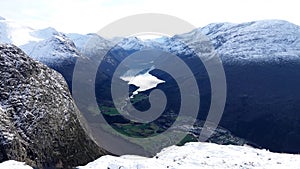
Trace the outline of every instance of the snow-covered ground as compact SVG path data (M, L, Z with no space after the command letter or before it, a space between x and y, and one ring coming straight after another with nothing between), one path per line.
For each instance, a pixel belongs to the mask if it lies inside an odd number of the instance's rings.
M76 167L79 169L165 169L231 169L300 169L300 155L273 153L266 150L255 149L251 147L247 146L221 145L210 143L192 142L194 143L188 143L183 146L173 146L163 149L162 151L152 158L140 157L142 156L127 155L119 157L111 156L103 156L85 166ZM21 162L11 160L1 163L0 164L0 169L32 169L31 167Z
M8 160L10 161L6 161L2 163L0 163L0 168L3 169L31 169L33 168L27 165L24 164L26 163L14 161L12 160Z
M104 156L84 166L78 167L80 169L121 169L159 169L163 168L176 169L189 169L193 168L210 169L253 169L251 168L260 169L281 169L285 168L296 169L300 169L300 155L285 154L273 153L266 150L255 149L247 146L219 145L211 143L202 143L199 142L195 143L188 143L184 146L179 147L177 146L172 146L164 149L153 158L147 158L129 155L120 157L108 156Z

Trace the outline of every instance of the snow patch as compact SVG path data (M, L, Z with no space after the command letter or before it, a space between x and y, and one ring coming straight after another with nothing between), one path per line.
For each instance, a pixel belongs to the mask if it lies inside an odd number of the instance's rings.
M33 168L27 165L23 162L13 161L15 160L10 160L8 161L7 161L0 163L0 168L3 169L33 169Z

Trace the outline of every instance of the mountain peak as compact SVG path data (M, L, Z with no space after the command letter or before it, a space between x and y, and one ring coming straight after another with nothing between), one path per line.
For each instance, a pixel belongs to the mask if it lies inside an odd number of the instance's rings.
M60 34L59 33L55 28L49 27L48 28L37 30L32 33L33 35L39 38L44 39L48 39L52 37L54 35Z
M0 20L7 20L5 18L0 16Z

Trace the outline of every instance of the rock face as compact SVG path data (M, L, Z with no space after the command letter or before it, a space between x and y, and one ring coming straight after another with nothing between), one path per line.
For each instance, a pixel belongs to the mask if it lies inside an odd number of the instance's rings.
M83 128L80 124L78 110L74 103L63 78L60 74L38 62L34 61L18 48L12 45L1 44L0 47L0 81L1 79L0 89L0 161L10 160L8 159L23 161L34 167L43 168L70 168L75 166L84 164L106 153L106 151L98 147L88 136Z

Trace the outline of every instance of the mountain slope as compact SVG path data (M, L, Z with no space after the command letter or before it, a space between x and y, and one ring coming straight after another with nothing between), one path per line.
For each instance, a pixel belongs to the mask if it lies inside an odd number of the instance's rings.
M0 91L0 117L0 161L10 160L8 159L23 161L33 166L41 168L51 167L62 168L69 168L76 165L83 164L107 152L98 147L89 137L85 132L79 121L79 112L75 105L62 76L53 70L38 62L30 58L18 48L12 45L6 45L4 44L0 46L0 78L1 82Z
M76 48L73 42L64 35L60 33L56 34L58 35L54 35L48 39L35 43L34 46L31 46L32 44L33 43L23 46L20 47L33 58L49 66L50 67L54 67L63 63L64 62L70 63L75 62L78 57L82 57L80 53Z
M205 27L196 29L188 33L176 36L177 38L181 39L190 46L197 48L197 44L191 42L197 42L197 38L202 34L207 35L224 63L233 62L238 62L242 64L253 62L276 62L294 60L300 60L300 27L286 21L280 20L263 20L261 21L257 21L239 24L225 23L221 23L211 24Z
M299 74L300 66L300 27L289 22L277 20L266 20L239 24L230 24L226 23L216 24L212 24L200 30L204 33L211 39L217 51L222 59L227 79L227 102L221 124L232 132L241 137L254 142L273 151L295 153L300 153L299 137L300 121L299 114L300 108L297 102L299 102L300 88Z

